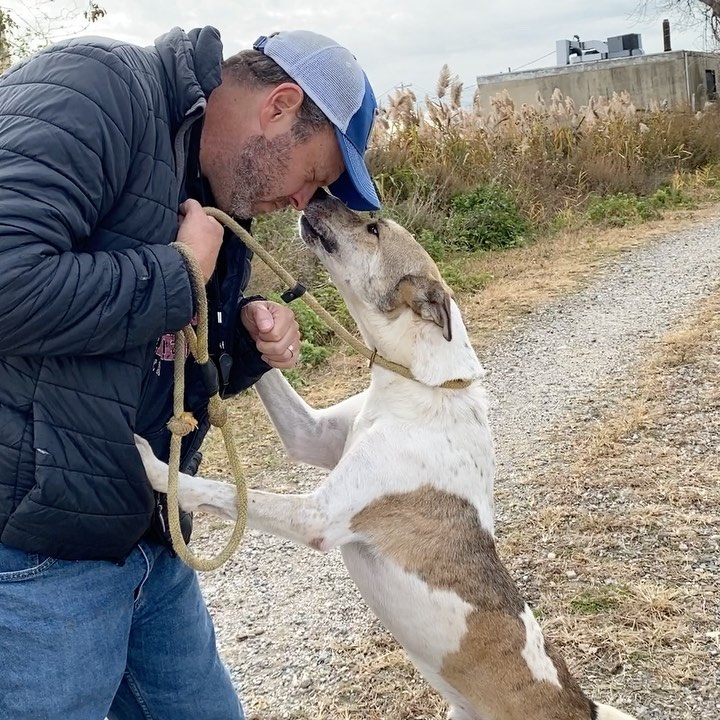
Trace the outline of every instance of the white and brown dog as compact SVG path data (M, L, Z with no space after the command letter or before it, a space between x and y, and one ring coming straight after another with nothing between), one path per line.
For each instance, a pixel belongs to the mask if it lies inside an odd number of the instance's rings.
M449 718L460 720L632 720L629 715L589 700L548 641L495 551L493 517L494 452L481 379L483 371L470 342L458 308L432 260L407 231L389 219L368 222L331 197L313 199L300 220L300 234L325 266L346 302L367 345L387 359L411 369L413 380L374 365L369 389L326 410L309 407L275 369L255 386L291 459L331 470L324 482L311 494L287 495L250 491L248 525L324 552L339 547L348 570L370 608L399 641L428 682L450 702ZM180 506L234 519L236 489L227 483L180 475ZM167 466L156 459L145 442L137 439L148 477L156 491L167 490ZM473 381L459 390L440 386L456 378Z

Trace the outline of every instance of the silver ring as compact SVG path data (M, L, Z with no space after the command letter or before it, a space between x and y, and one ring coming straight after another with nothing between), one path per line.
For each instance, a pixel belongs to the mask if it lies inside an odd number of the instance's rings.
M290 353L291 354L291 358L294 357L294 345L292 344L290 344L287 349Z

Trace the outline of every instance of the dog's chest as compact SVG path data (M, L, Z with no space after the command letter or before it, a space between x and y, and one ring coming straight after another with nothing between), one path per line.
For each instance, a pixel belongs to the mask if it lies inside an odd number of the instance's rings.
M493 533L492 499L495 464L492 438L483 412L468 411L466 406L453 413L453 406L447 403L429 413L419 404L415 405L410 397L398 407L393 401L383 402L384 398L371 398L357 417L348 435L343 455L345 466L351 466L356 482L352 484L357 508L361 509L363 502L371 502L382 495L407 492L426 485L461 496L477 506L484 527Z

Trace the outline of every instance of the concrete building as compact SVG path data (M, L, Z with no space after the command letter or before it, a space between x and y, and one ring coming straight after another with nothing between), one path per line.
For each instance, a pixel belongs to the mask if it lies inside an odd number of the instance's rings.
M627 91L638 109L648 108L653 102L680 109L701 109L708 99L715 99L720 75L720 54L680 50L653 54L644 54L627 57L612 58L533 70L477 77L481 106L489 107L489 98L506 89L517 106L524 104L535 105L538 91L548 103L556 87L566 96L572 97L577 107L585 105L592 96L610 97L615 92Z

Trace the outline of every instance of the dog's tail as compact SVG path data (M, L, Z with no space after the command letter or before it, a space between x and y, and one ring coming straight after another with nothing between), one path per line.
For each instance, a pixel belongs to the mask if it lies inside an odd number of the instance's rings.
M635 718L623 712L612 707L595 703L595 712L593 715L593 720L636 720Z

